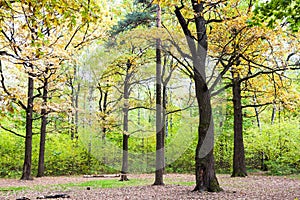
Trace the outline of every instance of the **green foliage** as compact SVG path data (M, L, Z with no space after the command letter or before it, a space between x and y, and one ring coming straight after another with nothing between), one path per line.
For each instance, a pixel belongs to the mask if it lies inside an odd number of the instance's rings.
M125 19L118 22L118 24L112 27L111 35L116 35L122 32L131 30L141 25L145 25L147 26L151 24L155 19L155 18L152 13L139 11L134 11L134 12L126 14Z
M21 175L22 166L22 162L21 161L23 157L24 139L20 137L13 136L12 134L3 132L4 131L0 130L0 134L1 138L0 143L0 177L16 177Z
M86 174L101 173L114 173L117 172L103 165L96 159L90 155L88 153L85 147L79 142L75 140L74 141L70 140L70 136L62 134L49 134L46 142L45 163L45 175L53 176L64 175ZM24 140L23 138L15 136L10 133L4 132L0 130L1 137L0 144L0 158L1 156L0 164L1 168L0 173L0 177L19 177L22 171ZM32 160L33 174L37 174L38 153L39 141L38 136L33 136L33 156Z
M274 125L270 125L263 128L262 131L256 128L248 129L245 138L245 147L247 158L248 163L253 167L257 167L261 164L262 154L263 153L266 165L270 173L278 175L289 174L294 173L300 171L300 153L299 146L300 142L299 133L299 125L297 119L291 119Z
M169 173L194 173L195 169L195 161L194 157L196 145L196 140L194 140L193 144L189 146L189 148L177 159L166 167L166 172Z
M215 147L214 152L216 164L217 171L223 173L229 173L232 167L233 139L233 135L232 131L228 130L224 130L220 135L218 135L215 141Z
M300 1L298 0L272 0L267 2L259 3L255 9L256 18L260 21L266 21L270 27L274 27L276 25L276 21L279 20L282 22L287 23L293 31L298 31L300 26Z
M262 153L264 153L265 163L270 173L276 175L298 173L300 168L300 153L298 147L300 143L299 134L299 125L297 119L292 119L272 125L264 124L262 131L255 127L255 122L253 118L245 118L244 122L245 128L244 137L247 167L252 170L261 169L261 163ZM114 153L109 145L105 147L105 151L96 147L89 154L86 137L80 137L80 140L71 140L68 134L49 133L47 136L45 161L46 175L66 175L83 174L106 173L117 173L120 165L121 151L117 151ZM0 154L1 158L0 163L0 177L18 177L21 175L23 156L24 138L18 137L10 133L0 130L1 139L0 142ZM214 151L217 171L221 173L230 173L232 166L233 140L233 117L229 108L225 120L217 128ZM137 163L135 157L129 157L130 168L133 173L138 172L149 172L153 169L155 157L146 155L154 150L155 146L155 136L148 137L143 140L139 135L133 135L129 139L130 152L141 154L142 150L145 154L145 158L138 158L143 162ZM194 173L194 158L196 143L196 137L192 143L188 144L184 142L188 148L173 162L169 162L166 168L166 173ZM183 141L192 134L196 135L195 128L192 133L182 132L180 128L191 131L186 123L180 121L181 115L177 114L172 117L173 121L172 128L169 127L169 134L166 140L167 147L175 137L179 137L179 141ZM36 174L37 170L39 139L38 135L34 135L33 140L33 174ZM107 133L107 140L116 146L121 147L122 134L117 132ZM168 159L173 159L172 157L174 148L183 148L182 144L173 143L171 148L168 147L166 154ZM113 166L107 166L103 164L102 156L104 152L108 156L107 160L113 160L117 164ZM91 138L94 142L102 137ZM249 125L254 123L254 128ZM87 133L92 130L86 129Z

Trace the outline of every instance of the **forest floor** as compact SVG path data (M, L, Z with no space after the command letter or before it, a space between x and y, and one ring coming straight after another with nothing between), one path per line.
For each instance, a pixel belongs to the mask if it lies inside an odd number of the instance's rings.
M115 200L124 199L197 199L226 199L235 200L240 199L277 200L300 200L300 180L295 178L257 175L252 174L245 178L232 178L228 175L218 175L219 182L224 191L219 193L199 192L192 192L194 185L194 176L189 174L167 174L164 176L165 186L152 186L154 174L143 174L137 175L131 174L127 177L132 180L126 183L117 181L120 178L85 178L77 176L51 177L36 178L31 181L23 181L15 179L0 179L0 199L16 199L20 198L27 199L36 199L43 196L61 194L66 194L71 199L76 199L80 200L87 199L91 200L94 199L111 199ZM103 183L109 183L107 186Z

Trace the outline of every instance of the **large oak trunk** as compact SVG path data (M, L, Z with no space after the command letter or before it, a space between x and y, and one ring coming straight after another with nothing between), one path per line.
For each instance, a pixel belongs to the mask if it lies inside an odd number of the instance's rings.
M31 174L32 156L32 125L33 117L32 119L33 109L33 104L34 96L33 98L34 85L34 81L30 74L29 73L28 82L28 96L26 112L26 129L25 148L25 152L23 168L21 180L32 180Z
M193 191L205 191L216 192L221 191L215 172L215 163L213 154L214 140L214 125L213 121L211 103L211 99L209 91L206 84L202 82L198 76L200 72L195 72L196 74L194 78L199 111L198 141L196 150L196 154L195 158L196 164L195 174L196 178L196 186Z
M245 161L244 147L243 138L242 115L241 94L241 87L238 73L233 73L233 88L232 86L233 94L234 118L234 147L233 164L233 168L232 177L243 177L247 176Z
M207 41L206 27L205 26L206 22L203 16L204 2L195 0L190 0L195 14L194 21L196 29L196 41L194 35L192 35L187 22L180 10L184 7L176 7L175 12L177 18L186 37L186 39L193 61L193 77L195 84L196 96L198 104L199 114L198 140L195 159L196 163L195 169L196 185L193 191L201 191L203 190L215 192L222 190L219 185L215 172L215 166L213 153L214 141L214 127L212 115L211 100L210 93L206 81L206 60L208 44Z

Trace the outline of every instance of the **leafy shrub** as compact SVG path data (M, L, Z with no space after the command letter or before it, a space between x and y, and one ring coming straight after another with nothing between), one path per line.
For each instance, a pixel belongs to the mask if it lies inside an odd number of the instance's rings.
M295 173L300 171L300 151L299 147L300 141L299 133L300 133L298 121L294 119L291 120L272 125L266 126L260 131L259 129L255 128L247 130L247 134L245 134L245 146L247 158L247 163L252 164L251 168L257 168L261 163L262 159L262 155L264 155L264 159L268 169L273 174L279 175Z

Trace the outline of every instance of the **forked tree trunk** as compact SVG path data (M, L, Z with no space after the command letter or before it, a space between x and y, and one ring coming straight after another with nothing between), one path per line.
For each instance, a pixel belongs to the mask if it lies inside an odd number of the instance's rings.
M32 127L33 115L32 117L33 111L33 102L34 98L33 94L34 88L34 79L32 78L32 74L29 74L28 81L28 96L26 112L26 129L25 148L25 152L23 168L21 180L30 180L34 179L31 176L32 156Z
M238 73L232 72L233 83L232 92L233 90L233 95L234 117L234 147L233 164L233 168L232 177L243 177L247 176L245 160L244 146L243 139L243 125L242 127L243 120L242 115L241 94L241 86L240 79Z
M44 162L46 136L47 118L47 111L46 106L47 108L48 90L48 78L45 78L44 82L43 91L43 106L41 110L41 121L40 140L40 144L39 155L38 168L38 172L37 177L41 177L44 176L45 167Z
M193 69L197 102L198 102L199 116L198 139L195 160L196 164L195 169L196 185L193 191L201 191L205 190L214 192L221 191L215 172L215 165L213 153L214 139L214 127L212 115L211 100L210 93L206 82L205 63L206 65L207 47L208 46L207 39L206 28L205 26L206 22L202 13L204 9L204 2L195 0L190 0L195 14L194 21L197 35L195 40L188 26L188 24L181 12L182 7L176 7L175 12L177 18L186 37L186 39L193 61Z

